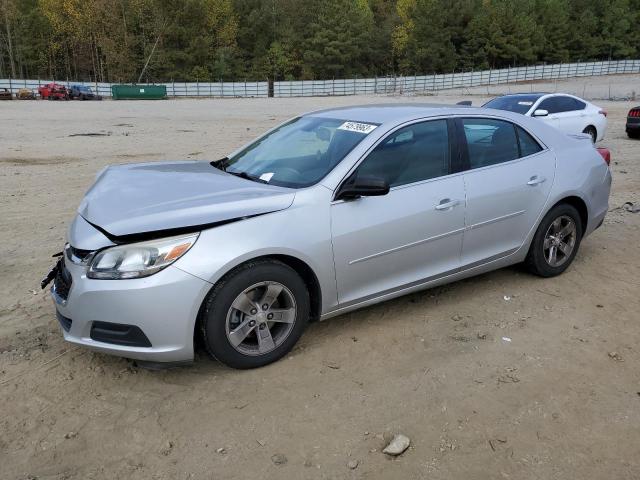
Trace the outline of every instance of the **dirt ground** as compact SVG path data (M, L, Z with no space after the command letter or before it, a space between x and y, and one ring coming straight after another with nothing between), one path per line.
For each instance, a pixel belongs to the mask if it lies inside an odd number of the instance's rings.
M63 246L66 227L95 174L106 164L171 159L216 159L287 117L316 108L357 103L426 101L424 97L344 97L340 98L198 100L143 102L1 102L0 112L0 479L357 479L638 479L640 470L640 216L616 208L628 200L640 205L640 142L627 139L623 129L629 102L598 102L610 112L605 145L612 149L614 182L610 212L602 228L585 240L571 269L556 279L538 279L514 267L439 288L411 295L311 326L288 358L256 371L233 371L211 360L201 350L193 366L165 371L146 371L126 360L72 347L63 341L48 293L39 290L39 281ZM387 438L400 431L411 438L412 448L394 460L380 452ZM426 100L453 103L461 98L443 96ZM100 136L69 136L92 133Z

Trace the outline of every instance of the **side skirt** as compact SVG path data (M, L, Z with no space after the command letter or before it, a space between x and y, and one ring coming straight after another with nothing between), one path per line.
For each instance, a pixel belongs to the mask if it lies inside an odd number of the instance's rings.
M321 315L320 320L321 321L352 311L386 301L418 291L424 290L463 279L522 262L527 254L528 248L528 244L526 242L527 248L522 247L508 251L478 263L468 265L464 267L445 272L436 276L427 278L414 283L410 284L366 298L357 300L347 305L339 305L334 309Z

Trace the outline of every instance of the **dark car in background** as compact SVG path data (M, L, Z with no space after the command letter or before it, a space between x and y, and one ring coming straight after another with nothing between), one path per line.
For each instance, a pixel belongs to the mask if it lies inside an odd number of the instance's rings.
M101 100L102 97L94 93L91 88L85 85L72 85L69 89L71 99L88 100Z
M640 138L640 106L636 106L629 111L627 116L626 127L626 132L629 138Z
M12 92L7 89L7 88L4 88L0 89L0 100L12 100L13 98Z

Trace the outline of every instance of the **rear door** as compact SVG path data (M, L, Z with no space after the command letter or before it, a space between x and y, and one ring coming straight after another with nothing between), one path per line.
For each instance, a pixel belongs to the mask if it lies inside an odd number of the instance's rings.
M490 118L473 117L457 119L458 129L462 136L461 141L465 149L465 168L464 179L467 198L466 225L461 262L463 268L502 257L514 252L523 244L527 235L541 214L550 192L555 173L555 155L521 127L505 120Z
M331 207L332 231L336 276L340 304L348 304L413 285L459 268L464 227L465 195L462 173L452 173L451 162L452 152L458 150L449 133L449 121L442 119L414 123L390 133L360 164L353 175L372 176L385 179L391 188L387 195L376 197L364 197L348 201L334 201Z

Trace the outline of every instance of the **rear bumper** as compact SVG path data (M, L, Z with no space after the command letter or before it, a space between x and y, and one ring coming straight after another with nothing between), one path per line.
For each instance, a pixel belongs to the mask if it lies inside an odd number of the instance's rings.
M147 278L124 280L102 280L88 279L85 274L85 267L67 261L67 267L73 279L66 300L57 294L53 287L51 293L64 337L68 342L101 352L150 362L181 362L193 360L193 335L199 308L212 285L173 266L167 268Z
M607 167L601 186L595 190L594 195L591 200L593 205L596 207L589 213L589 221L583 235L586 236L590 234L602 225L608 211L609 205L609 199L612 182L612 177L610 169Z
M640 118L635 118L633 122L631 122L628 118L626 125L626 131L627 133L631 132L636 133L636 132L640 132Z

